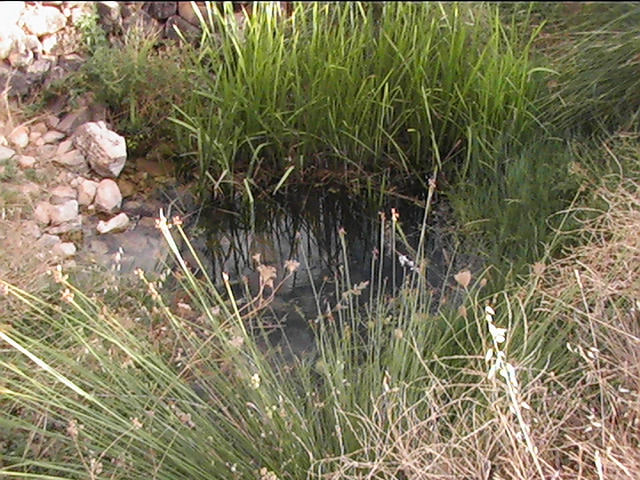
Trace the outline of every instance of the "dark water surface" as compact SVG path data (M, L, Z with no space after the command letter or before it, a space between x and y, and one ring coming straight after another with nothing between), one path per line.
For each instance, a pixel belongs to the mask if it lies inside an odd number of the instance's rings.
M417 247L425 213L424 207L412 202L390 198L385 205L370 205L344 192L308 189L292 192L276 201L256 201L254 205L211 205L201 211L199 217L198 250L206 250L206 270L216 285L221 285L223 272L228 274L241 305L249 302L261 293L260 265L276 268L275 290L267 308L262 311L261 322L282 327L275 329L271 337L275 343L290 343L290 354L298 355L313 348L313 335L309 325L336 303L336 281L344 286L347 267L351 286L371 279L373 258L381 259L383 276L389 289L400 285L408 270L406 260L413 261L411 250ZM441 286L447 274L447 249L451 250L451 239L446 236L442 220L428 220L427 238L425 252L429 262L426 278L436 290ZM391 224L392 207L399 213L399 223L409 243L408 248L398 238L392 243ZM300 263L298 270L287 278L285 264L291 260ZM268 285L262 288L262 298L269 298L272 292ZM368 298L369 292L365 290L361 298ZM376 273L380 265L376 262Z

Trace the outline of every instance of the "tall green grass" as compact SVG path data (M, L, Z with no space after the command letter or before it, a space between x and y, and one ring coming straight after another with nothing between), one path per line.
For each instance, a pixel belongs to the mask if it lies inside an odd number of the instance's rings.
M206 83L187 104L178 106L175 121L185 129L181 143L191 151L201 179L218 178L222 171L241 172L250 177L261 167L279 178L288 168L349 170L355 172L409 172L419 179L443 159L451 167L459 167L469 176L484 163L494 164L493 154L503 143L522 138L536 123L535 101L543 71L533 67L529 60L532 36L524 41L517 28L506 29L496 7L484 4L410 3L406 2L375 4L356 2L344 4L324 3L297 3L290 18L281 18L272 4L256 4L243 32L217 9L211 7L199 50L194 51L198 74ZM471 142L484 154L470 163L455 155Z
M420 429L410 441L422 452L427 438L456 448L470 430L487 428L502 415L502 401L513 404L520 393L507 365L517 364L521 383L549 368L569 368L563 341L572 327L537 314L532 297L536 285L514 297L507 290L496 296L484 290L482 278L461 277L449 293L452 304L435 311L424 274L427 258L413 258L416 268L393 299L374 287L383 283L373 263L371 283L351 283L344 232L341 239L345 260L337 279L337 303L310 319L317 336L317 355L289 364L274 361L274 352L267 348L256 323L259 317L248 316L233 296L227 278L221 288L195 278L178 253L176 237L186 237L179 224L161 217L160 226L179 266L175 273L181 300L177 305L164 297L163 277L152 282L139 274L149 297L135 318L79 291L59 268L52 275L59 287L60 301L45 301L2 281L3 293L23 302L31 314L0 329L3 348L0 402L6 413L0 421L5 438L1 474L6 478L149 478L167 479L190 478L359 478L378 469L378 478L392 478L411 466L390 451L407 441L403 428ZM486 372L494 360L484 356L489 349L501 359L492 371L505 373L510 383L486 379ZM395 240L382 242L393 245L404 237L398 221L391 217ZM509 426L494 438L506 449L519 447L508 444ZM499 312L487 330L485 305L491 304ZM361 304L367 288L374 288L368 307ZM388 459L376 467L370 465L381 454ZM413 459L428 463L428 456Z
M595 2L583 4L549 5L542 2L538 15L546 24L535 47L538 56L559 74L550 81L543 120L552 123L556 131L576 135L632 131L637 129L640 107L637 92L639 88L640 59L637 54L640 49L640 6L634 2L614 3Z

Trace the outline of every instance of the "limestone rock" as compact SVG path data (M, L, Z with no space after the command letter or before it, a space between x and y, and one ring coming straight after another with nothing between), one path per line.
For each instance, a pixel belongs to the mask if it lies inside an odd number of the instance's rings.
M66 136L64 133L55 130L51 130L47 132L42 137L45 144L49 144L58 142Z
M65 185L59 185L52 190L50 196L50 200L49 200L52 205L61 205L65 203L70 200L77 200L77 193L75 189L69 186Z
M35 157L22 155L18 159L18 165L21 169L25 170L27 169L31 169L35 167L36 161Z
M57 149L56 152L56 156L61 156L70 151L73 149L73 142L71 139L67 139L59 144Z
M77 250L75 245L71 242L62 242L58 243L51 248L51 253L59 257L63 258L67 258L71 257L75 255Z
M75 172L79 174L85 174L89 172L89 166L87 161L83 154L77 150L74 149L61 155L54 157L53 162L57 164L65 167L71 171Z
M58 236L50 234L43 234L35 243L35 247L40 250L49 250L62 241Z
M77 218L78 214L78 204L77 200L68 200L63 203L55 205L50 205L48 209L51 223L53 226L60 225L66 222L69 222Z
M74 145L85 157L95 172L104 177L117 178L124 167L127 155L125 139L121 136L107 128L105 122L89 122L80 126L73 135L73 141Z
M23 234L30 237L36 238L36 239L41 237L42 233L36 221L30 220L26 220L20 225L20 229Z
M49 207L50 206L48 202L38 202L34 210L33 216L38 225L45 226L49 225L50 222Z
M91 120L91 111L86 105L68 113L60 119L57 125L55 125L55 129L65 133L68 135L72 134L79 126Z
M19 126L12 131L8 137L8 140L16 147L21 149L26 148L29 143L29 131L27 127L23 126Z
M54 225L47 228L47 233L59 235L61 234L80 231L82 230L82 216L79 215L71 220L58 225Z
M91 180L86 179L78 185L78 201L80 206L88 206L94 201L96 194L99 183Z
M25 36L24 31L14 24L0 25L0 60L6 59L15 51L19 51L24 48L24 38Z
M64 28L67 22L67 18L62 14L58 8L51 6L40 6L25 9L22 14L20 22L30 34L41 36L54 33Z
M121 232L127 229L129 222L129 218L124 212L117 215L106 222L100 221L97 226L97 230L99 234L114 233Z
M0 30L1 30L11 25L17 24L23 11L25 7L25 2L19 1L11 1L9 2L3 2L2 9L2 15L0 18Z
M16 153L15 151L9 148L4 146L0 146L0 162L3 162L12 158Z
M97 211L108 213L115 213L120 207L122 203L122 195L116 182L110 179L103 179L98 185L96 192L94 203Z

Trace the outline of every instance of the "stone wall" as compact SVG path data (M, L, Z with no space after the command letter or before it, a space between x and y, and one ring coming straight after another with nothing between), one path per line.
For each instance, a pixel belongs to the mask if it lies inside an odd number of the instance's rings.
M27 96L38 87L63 78L70 72L79 68L82 63L83 48L80 27L93 12L97 13L100 25L108 35L110 41L114 42L134 26L141 27L151 35L156 35L158 39L179 40L176 27L190 40L197 39L200 33L198 15L193 11L192 2L116 2L112 1L90 2L37 2L5 1L0 3L0 94L7 89L10 96ZM251 7L244 2L233 2L237 20L243 19L246 11ZM195 2L202 12L206 12L204 2ZM285 10L287 5L279 2Z

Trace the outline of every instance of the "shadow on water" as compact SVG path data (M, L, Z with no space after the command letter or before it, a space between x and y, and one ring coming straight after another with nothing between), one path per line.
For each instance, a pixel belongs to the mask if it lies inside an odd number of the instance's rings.
M259 324L273 329L269 335L271 344L281 347L286 361L313 353L314 341L311 325L336 304L336 293L371 279L373 258L382 260L380 271L389 290L400 285L408 272L401 262L401 256L411 259L411 251L417 247L425 209L414 202L389 198L385 205L372 206L345 191L304 189L299 188L277 198L257 202L252 205L208 205L200 213L199 226L204 232L200 239L207 253L205 268L216 285L221 285L223 273L228 274L239 305L254 304L258 295L270 300L260 313ZM435 291L441 288L448 273L447 249L451 253L452 235L447 234L442 224L428 228L425 253L429 259L427 279ZM390 244L392 207L399 213L401 227L406 236L408 246L399 241ZM286 261L300 262L297 271L287 276ZM273 288L264 281L265 266L274 277ZM349 285L345 285L345 273L348 269ZM368 300L368 290L360 297Z

